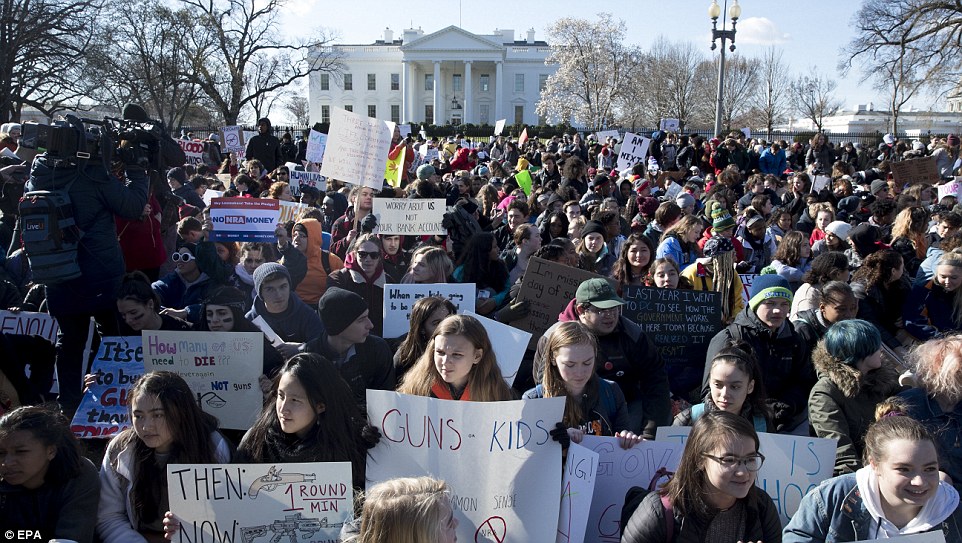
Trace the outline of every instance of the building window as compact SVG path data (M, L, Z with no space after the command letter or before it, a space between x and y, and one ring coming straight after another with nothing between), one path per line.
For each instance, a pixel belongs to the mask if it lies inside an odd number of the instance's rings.
M463 81L462 74L452 74L452 90L455 92L459 92L463 90Z
M391 76L391 90L396 91L400 90L400 74L392 73Z
M489 104L480 104L479 109L479 120L480 124L490 124L490 108Z
M351 112L355 111L353 109L353 105L345 105L344 107L345 111Z
M548 78L548 74L540 74L539 77L539 91L543 91L545 90Z
M524 124L524 105L516 105L514 108L514 124L519 125Z
M520 74L515 74L515 92L520 93L524 93L524 74L518 73Z
M321 105L321 123L330 123L330 105Z
M353 91L353 78L351 73L345 73L343 77L343 87L345 91Z
M433 105L425 105L425 123L430 125L434 124L434 110Z
M434 81L433 74L424 74L424 91L434 91Z
M375 118L377 117L377 106L375 105L368 105L367 107L368 113L368 117Z
M480 92L489 92L490 88L490 74L480 74Z
M370 91L375 91L376 89L376 75L374 74L367 74L367 90Z
M329 74L323 72L320 76L320 89L323 91L330 91L330 79Z
M391 121L395 123L400 123L400 105L391 105Z

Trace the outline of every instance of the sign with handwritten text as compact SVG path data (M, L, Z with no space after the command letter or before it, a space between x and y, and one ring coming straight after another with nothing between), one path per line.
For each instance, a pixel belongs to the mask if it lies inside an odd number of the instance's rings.
M327 142L328 135L311 129L309 133L305 155L306 160L310 162L319 163L323 162L324 154Z
M15 312L0 309L0 332L12 335L34 335L42 337L48 341L55 344L59 330L59 326L55 318L46 313L32 312L25 311Z
M141 343L141 336L125 336L123 337L103 337L97 353L92 363L91 372L96 378L96 383L87 387L71 423L71 430L78 438L108 438L130 427L127 399L130 390L144 372L143 353Z
M837 442L833 439L818 438L766 433L759 433L759 452L766 457L761 469L757 473L755 485L768 493L776 506L783 526L787 524L793 514L797 511L802 498L813 488L826 479L832 477L835 462ZM692 427L671 427L658 427L655 440L671 443L685 443Z
M322 177L320 173L316 171L304 171L295 169L296 165L292 163L287 163L290 174L289 178L290 180L289 184L293 197L300 198L302 187L306 187L313 188L321 192L326 191L326 179Z
M621 448L616 437L585 436L581 444L599 455L598 466L593 497L588 517L587 529L584 541L598 543L616 543L620 541L620 517L626 493L632 486L639 486L647 490L661 467L673 472L676 470L683 446L679 444L653 441L644 441L627 450Z
M167 466L167 480L170 510L180 522L181 528L172 540L177 542L228 541L249 543L275 541L338 541L341 527L353 517L352 469L349 462L328 463L246 464L172 464Z
M170 331L142 331L144 367L148 371L172 371L181 375L195 394L201 409L217 417L222 428L246 430L252 425L261 411L263 398L257 379L263 372L263 347L264 335L260 332L192 332Z
M205 145L203 142L178 139L176 140L181 147L186 157L186 164L203 164L204 162Z
M618 171L626 171L639 162L644 162L647 156L651 141L650 139L633 133L626 133L623 140L621 149L618 156L617 167Z
M590 507L592 500L599 460L599 454L581 445L573 443L568 448L562 481L561 505L556 543L568 543L584 541Z
M909 183L922 182L931 185L937 185L940 181L939 171L934 155L921 158L898 161L889 163L894 179L900 186Z
M331 112L331 122L322 167L320 173L329 179L337 179L351 184L364 186L379 190L383 187L384 173L393 133L393 123L359 115L340 108L334 108Z
M411 312L414 304L418 299L430 296L438 296L446 298L452 302L459 311L475 311L476 299L476 287L474 283L438 283L434 284L385 284L384 293L383 320L383 338L394 338L399 337L408 332Z
M377 233L381 235L446 235L447 231L442 225L445 208L445 199L431 199L375 198L373 202L373 213L377 220Z
M549 431L563 416L565 397L520 401L484 402L449 401L383 391L367 390L368 419L382 432L380 442L369 454L366 473L369 489L373 484L396 477L429 475L446 481L451 488L454 513L460 523L456 534L459 541L553 543L559 516L556 497L561 485L561 446L550 438Z

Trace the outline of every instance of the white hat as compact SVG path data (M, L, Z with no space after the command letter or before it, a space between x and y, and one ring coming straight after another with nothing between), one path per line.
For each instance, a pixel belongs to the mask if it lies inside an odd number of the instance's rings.
M844 240L847 240L852 227L849 223L842 221L834 221L827 225L825 229L827 233L831 233Z
M883 136L883 142L888 145L891 145L895 143L896 139L894 135L890 133L888 133Z

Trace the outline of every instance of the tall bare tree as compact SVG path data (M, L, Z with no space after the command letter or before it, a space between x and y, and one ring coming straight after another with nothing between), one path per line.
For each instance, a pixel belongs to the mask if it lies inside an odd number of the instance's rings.
M841 101L834 96L834 92L837 86L837 82L818 73L817 67L813 67L808 72L814 75L802 75L793 81L790 87L796 109L801 116L812 121L818 131L822 131L824 118L837 112L841 107Z
M340 56L331 45L335 37L330 31L320 29L308 40L286 40L278 21L279 12L286 0L180 0L207 34L207 38L199 43L212 43L208 54L194 66L191 73L193 80L210 99L227 124L235 124L245 108L263 108L271 96L287 86L316 72L337 72L343 68Z
M783 60L783 51L771 45L765 52L761 60L759 89L756 104L756 113L758 122L766 127L769 139L773 130L773 126L783 121L787 116L790 110L789 97L789 73Z
M643 57L636 75L619 100L624 121L636 122L645 126L656 126L662 118L678 118L682 129L689 125L698 113L710 107L709 99L702 91L706 85L710 85L711 73L702 65L706 59L691 42L671 42L661 36Z
M285 102L285 107L296 125L310 125L310 109L308 99L299 94L294 94Z
M746 115L755 104L759 90L760 72L761 74L760 63L755 59L745 57L739 54L732 54L727 61L723 89L722 126L726 129L735 129L740 128L735 121L744 121ZM713 63L713 71L717 73L719 59L717 56Z

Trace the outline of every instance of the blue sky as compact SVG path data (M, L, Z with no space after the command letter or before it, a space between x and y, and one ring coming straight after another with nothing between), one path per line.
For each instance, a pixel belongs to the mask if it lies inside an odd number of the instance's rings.
M671 41L691 41L697 46L702 46L706 55L711 54L711 23L706 12L711 0L609 0L603 3L580 0L558 0L525 2L497 0L458 1L454 0L427 1L423 0L363 0L356 2L321 0L291 0L282 19L285 27L305 32L313 26L322 25L338 32L341 43L369 43L381 37L385 27L390 27L398 38L405 27L421 27L427 34L453 24L475 33L489 34L496 28L512 28L517 39L523 39L526 30L534 27L537 39L545 39L544 29L557 19L566 16L594 19L599 11L606 11L627 22L628 42L647 47L662 35ZM847 43L852 33L851 22L861 3L857 0L809 0L804 2L741 0L742 13L736 39L737 53L758 57L773 43L784 50L784 59L792 74L808 73L813 66L838 82L837 94L846 110L854 105L874 101L878 109L885 108L879 94L869 82L859 85L860 73L854 72L843 78L836 72L840 51ZM924 109L931 107L934 98L924 97L909 105ZM940 102L935 106L940 109L945 105Z

